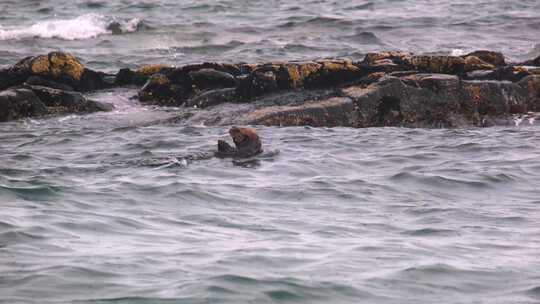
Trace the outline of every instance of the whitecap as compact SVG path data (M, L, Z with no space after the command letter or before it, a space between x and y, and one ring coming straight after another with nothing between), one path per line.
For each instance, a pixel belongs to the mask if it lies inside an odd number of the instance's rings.
M81 40L93 38L105 34L111 34L111 31L107 29L109 19L102 15L93 13L79 16L73 19L59 19L42 21L26 27L0 27L0 40L9 40L31 38L55 38L67 40ZM136 18L121 22L122 27L125 32L132 32L137 30L137 26L141 21Z
M453 49L451 52L451 56L461 56L465 54L465 51L462 49Z

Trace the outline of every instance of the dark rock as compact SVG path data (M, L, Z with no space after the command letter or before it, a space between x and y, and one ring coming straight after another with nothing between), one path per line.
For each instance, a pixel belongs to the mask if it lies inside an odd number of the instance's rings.
M326 100L310 101L304 103L300 105L290 106L272 106L258 109L246 115L242 120L247 124L258 124L270 126L303 126L324 127L351 126L351 115L354 107L351 99L344 97L335 97Z
M206 91L199 94L190 99L186 102L186 106L201 108L204 108L226 102L233 102L237 101L237 97L235 88L224 88L226 89L221 89Z
M535 66L540 67L540 56L539 56L534 59L526 61L520 64L520 65L529 66Z
M510 81L515 82L519 81L525 77L531 75L531 72L527 69L517 66L503 66L505 67L500 67L493 70L481 70L473 71L463 75L463 79L468 80L487 80L506 81Z
M372 69L373 72L381 72L390 73L392 72L409 70L412 68L411 63L412 54L411 53L396 51L385 51L387 52L372 53L368 53L363 60L362 65L366 66Z
M531 75L521 80L518 84L520 86L526 91L526 110L529 111L540 112L540 75Z
M174 70L171 66L162 64L152 64L148 65L145 65L134 71L128 68L120 69L115 78L114 83L116 85L141 85L145 84L152 75L157 74L161 74L166 75L170 72Z
M494 70L495 66L486 62L475 56L470 55L470 56L465 57L465 64L464 68L465 72L467 72L479 70Z
M35 117L47 114L48 112L46 107L34 93L33 91L25 88L16 88L0 92L0 121L7 121L30 117Z
M112 106L108 104L103 103L86 99L81 93L73 91L65 91L42 86L32 85L34 86L28 86L36 95L47 108L49 113L59 114L76 113L89 113L99 111L108 111L112 110Z
M17 84L17 80L12 77L9 72L9 69L0 69L0 90L3 90L13 86Z
M168 77L162 74L154 74L141 89L138 94L139 100L142 102L170 106L177 106L182 105L185 101L192 93L191 88L186 88L180 85L173 84Z
M419 72L430 73L452 74L454 75L459 74L463 74L465 71L465 59L455 56L432 56L425 55L421 56L412 56L409 60L412 67Z
M343 94L353 99L357 109L353 115L353 125L360 127L383 126L427 127L444 127L485 126L490 122L502 121L507 122L512 111L524 110L528 109L526 85L507 82L479 81L462 81L456 76L436 74L419 74L400 78L392 77L386 77L377 83L367 86L355 86L344 89Z
M236 80L234 76L226 72L225 72L207 68L189 72L188 74L191 78L192 84L193 82L194 89L200 90L220 88L230 88L236 86Z
M107 74L102 72L98 72L85 68L82 75L77 87L79 91L93 91L111 87L113 83L112 83L106 79L111 76Z
M11 79L19 85L31 76L39 76L45 79L70 86L79 91L87 91L99 89L104 87L103 79L104 73L96 72L85 68L81 62L71 54L60 52L52 52L46 55L41 55L25 58L17 63L10 69L9 74Z
M68 85L49 80L46 79L40 76L30 76L25 82L26 84L31 85L45 86L51 88L68 91L75 91L73 90L75 89Z
M135 76L135 72L128 68L122 68L124 69L120 69L115 78L114 84L119 86L135 84L135 79L134 81Z
M478 58L486 63L490 64L497 67L506 65L505 58L503 54L499 52L490 51L486 50L478 50L463 56L462 57L466 59L468 57L473 56Z
M245 101L251 100L255 97L268 93L277 91L278 87L275 73L271 71L254 71L254 72L245 77L238 77L238 85L236 89L236 95L241 99Z

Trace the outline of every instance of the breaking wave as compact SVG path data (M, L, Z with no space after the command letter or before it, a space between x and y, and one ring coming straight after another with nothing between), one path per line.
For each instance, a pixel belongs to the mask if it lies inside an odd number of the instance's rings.
M127 33L137 31L142 21L136 18L120 21L116 21L99 14L92 13L79 16L73 19L62 19L42 21L25 27L2 27L0 24L0 40L12 40L32 38L54 38L66 40L81 40L88 39L107 34L112 34L109 24L114 21L120 25L122 32Z

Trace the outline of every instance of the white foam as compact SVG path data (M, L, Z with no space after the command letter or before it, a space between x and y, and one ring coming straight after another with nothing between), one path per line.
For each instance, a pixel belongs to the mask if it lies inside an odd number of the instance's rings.
M465 51L462 49L453 49L451 52L451 56L461 56L465 54Z
M38 37L41 38L55 38L67 40L80 40L92 38L105 34L112 33L107 29L108 21L105 16L97 14L85 14L73 19L41 21L28 27L16 27L4 28L0 26L0 40L6 40L30 38ZM124 31L129 32L135 31L140 20L135 18L121 23Z

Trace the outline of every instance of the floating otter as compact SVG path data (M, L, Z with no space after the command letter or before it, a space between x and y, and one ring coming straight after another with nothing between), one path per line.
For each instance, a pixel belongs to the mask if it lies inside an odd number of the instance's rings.
M239 127L233 126L229 131L229 133L232 138L236 148L233 147L226 142L222 140L218 140L218 151L215 155L222 157L249 157L253 156L262 152L262 146L259 137L254 129L250 128Z

